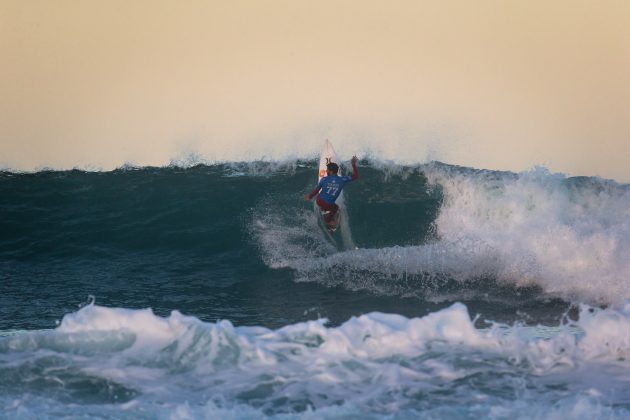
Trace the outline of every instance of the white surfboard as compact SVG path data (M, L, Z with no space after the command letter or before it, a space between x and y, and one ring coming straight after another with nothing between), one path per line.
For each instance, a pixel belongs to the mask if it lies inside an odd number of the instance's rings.
M333 162L339 164L339 159L338 161L337 155L330 141L327 139L324 145L320 158L318 176L318 183L322 178L326 176L327 172L327 163ZM338 173L341 177L341 166Z
M315 202L315 210L318 214L319 220L324 230L329 236L331 240L346 249L355 249L351 236L348 223L348 218L346 210L342 191L335 203L339 206L339 210L336 215L335 220L335 226L331 228L324 221L324 214ZM342 171L339 159L330 141L327 139L321 152L319 165L317 182L327 175L327 164L331 162L337 163L339 166L338 176L342 176ZM336 230L340 230L340 240L336 240L335 235Z

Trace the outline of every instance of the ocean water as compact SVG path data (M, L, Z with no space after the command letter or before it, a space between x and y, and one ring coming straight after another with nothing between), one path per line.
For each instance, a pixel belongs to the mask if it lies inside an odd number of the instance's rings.
M235 418L473 418L610 419L630 417L630 186L590 177L571 178L539 168L521 174L470 169L434 162L409 167L378 161L360 161L360 179L345 189L347 244L331 243L319 226L312 204L301 199L315 184L316 161L246 162L149 168L126 167L108 172L46 170L34 173L0 172L0 418Z

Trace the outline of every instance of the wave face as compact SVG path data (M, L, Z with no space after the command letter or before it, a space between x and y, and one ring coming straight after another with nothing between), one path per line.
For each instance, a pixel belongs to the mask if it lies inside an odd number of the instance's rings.
M38 417L42 413L104 417L295 417L392 416L396 418L443 417L628 417L627 336L630 260L630 186L595 178L570 178L539 169L520 174L469 169L438 163L409 166L374 161L360 163L360 179L344 190L351 247L332 243L319 227L313 205L301 199L315 184L316 161L247 162L160 168L122 168L111 172L45 171L34 173L0 172L0 402L10 417ZM83 307L88 295L98 301ZM583 305L610 306L603 310Z

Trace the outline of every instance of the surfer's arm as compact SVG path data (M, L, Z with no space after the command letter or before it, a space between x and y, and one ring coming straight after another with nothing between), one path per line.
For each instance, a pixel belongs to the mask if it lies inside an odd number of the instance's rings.
M319 192L320 188L318 187L317 187L310 192L312 193L310 193L303 198L307 201L309 201Z
M318 194L322 187L321 182L308 194L303 198L307 201L310 201L314 196Z
M351 162L353 170L352 178L352 182L353 181L359 178L359 174L357 166L357 162L358 158L355 156L353 156Z

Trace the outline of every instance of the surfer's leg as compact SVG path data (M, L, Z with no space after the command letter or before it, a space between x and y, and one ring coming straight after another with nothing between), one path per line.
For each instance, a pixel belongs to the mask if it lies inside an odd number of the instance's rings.
M329 225L334 225L336 224L335 219L335 217L338 211L338 206L333 204L329 206L326 210L324 217L324 221Z
M324 211L324 221L329 224L334 222L334 218L339 208L336 204L331 204L324 201L318 197L316 201L317 205Z
M329 223L334 223L334 219L339 209L339 207L335 204L334 204L330 206L330 210L326 213L325 219L326 223L331 224Z

